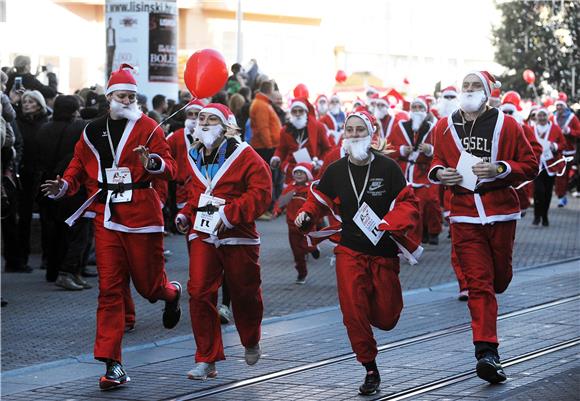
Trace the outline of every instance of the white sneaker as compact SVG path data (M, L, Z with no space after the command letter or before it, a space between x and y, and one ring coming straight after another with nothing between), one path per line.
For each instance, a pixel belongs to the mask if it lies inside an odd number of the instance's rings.
M228 324L233 320L233 316L231 311L229 307L225 305L221 304L218 309L219 317L220 315L220 320L222 324Z
M245 360L247 364L251 366L256 364L260 358L261 356L261 349L259 344L255 345L257 346L251 347L246 347L245 350Z
M573 197L576 198L580 198L580 192L576 191L575 190L572 194Z
M194 380L205 380L208 378L213 378L217 377L217 371L214 363L199 362L201 363L197 363L193 369L187 372L187 378Z

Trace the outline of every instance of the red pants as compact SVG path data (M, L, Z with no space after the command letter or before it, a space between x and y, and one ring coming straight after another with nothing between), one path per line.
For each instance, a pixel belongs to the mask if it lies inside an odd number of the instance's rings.
M190 242L190 255L188 291L190 296L190 311L192 328L196 343L195 362L213 362L225 359L223 348L220 320L217 309L218 290L225 274L232 303L232 310L236 327L240 336L241 342L244 347L253 347L259 343L261 335L261 324L263 312L261 289L260 267L258 263L259 251L259 245L228 245L217 248L213 245L205 242L198 238Z
M377 354L377 347L371 326L384 330L392 330L398 321L403 305L402 292L398 276L399 270L399 259L367 255L339 245L335 248L338 295L344 323L352 348L361 364L373 361Z
M459 223L451 224L452 236L452 242L461 268L467 282L469 294L468 305L470 311L472 322L473 342L481 341L493 343L498 343L496 330L498 307L495 294L505 292L512 278L512 254L515 235L516 221L509 221L486 225Z
M467 290L468 288L467 282L460 266L458 258L453 245L451 247L451 264L456 276L458 283L459 289L460 291Z
M571 163L566 164L566 170L562 176L556 176L555 181L555 187L554 191L558 198L562 198L562 197L566 196L569 182L570 175Z
M95 220L95 244L99 285L96 336L94 350L95 359L101 360L110 359L122 362L121 345L125 327L127 296L130 292L130 279L141 296L153 302L159 300L173 300L177 295L177 291L168 281L164 267L163 246L163 233L127 233L109 230L103 227L102 217Z
M530 182L523 187L519 189L516 190L518 197L520 205L520 209L521 211L525 211L529 208L531 204L530 200L533 196L533 182Z
M422 238L422 233L425 228L430 235L438 235L442 230L442 218L439 194L439 185L431 185L428 187L422 187L414 188L415 195L418 197L422 223L417 225L419 232L419 238Z
M307 240L305 234L296 227L293 222L288 224L288 233L290 245L294 257L295 263L295 268L300 276L307 276L307 270L306 257L308 253L312 252L314 248L308 246Z
M125 327L134 326L136 321L136 317L135 306L134 302L132 298L130 285L124 295L125 318Z

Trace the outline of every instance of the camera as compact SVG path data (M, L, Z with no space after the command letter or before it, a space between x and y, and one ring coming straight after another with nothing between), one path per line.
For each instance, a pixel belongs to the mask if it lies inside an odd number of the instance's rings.
M14 82L13 89L17 91L23 89L22 81L22 77L15 77Z

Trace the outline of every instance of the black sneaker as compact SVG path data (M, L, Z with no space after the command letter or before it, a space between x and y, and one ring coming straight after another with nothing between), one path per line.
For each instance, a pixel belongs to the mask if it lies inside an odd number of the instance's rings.
M478 377L489 382L493 384L498 383L505 381L507 377L500 362L499 357L492 352L486 352L483 357L479 359L476 366L476 370Z
M546 216L542 218L542 226L547 227L549 226L549 221L547 217L548 216Z
M311 252L311 256L312 255L314 259L319 259L320 257L320 251L317 246L316 249Z
M422 241L420 241L424 244L427 244L429 241L429 235L427 231L425 230L424 229L422 236Z
M432 234L434 235L429 235L429 239L428 243L431 245L438 245L439 243L439 235L437 234Z
M538 216L534 217L532 224L532 225L536 226L540 224L540 219L541 221L540 217L536 217Z
M380 383L381 381L379 373L374 371L371 371L366 374L364 383L359 387L359 394L364 395L372 395L376 393L380 390Z
M181 315L180 300L182 291L182 287L180 283L176 281L172 281L170 284L174 285L178 292L176 299L172 301L166 301L164 310L163 315L163 326L168 329L174 328L178 323L180 319Z
M106 374L100 378L99 382L99 386L102 391L113 389L117 387L130 381L130 380L120 362L110 361L106 363L107 369Z

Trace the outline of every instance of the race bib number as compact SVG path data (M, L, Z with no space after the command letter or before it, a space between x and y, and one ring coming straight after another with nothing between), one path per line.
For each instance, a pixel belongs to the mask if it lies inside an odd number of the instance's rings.
M118 186L113 190L109 190L110 194L110 203L124 203L131 202L132 196L132 191L131 186L132 182L131 173L128 167L119 167L115 168L109 168L105 169L107 182L110 185Z
M365 201L354 216L353 219L355 223L373 244L375 247L384 234L384 231L379 231L377 227L381 220Z
M225 200L221 198L216 197L206 194L201 194L198 205L198 209L210 205L216 210L201 211L197 211L193 229L197 231L209 234L215 234L216 230L216 227L220 220L220 216L217 210L220 206L225 205Z

